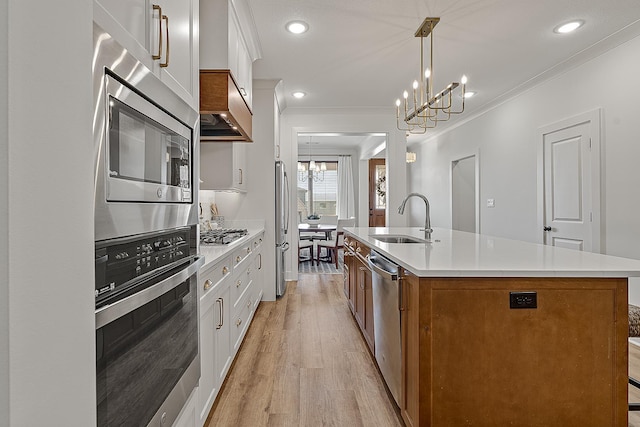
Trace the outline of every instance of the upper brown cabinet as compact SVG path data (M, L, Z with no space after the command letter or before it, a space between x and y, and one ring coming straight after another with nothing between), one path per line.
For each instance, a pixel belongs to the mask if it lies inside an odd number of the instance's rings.
M201 141L252 141L252 113L241 94L237 85L229 70L200 70L200 112L201 116L200 125Z

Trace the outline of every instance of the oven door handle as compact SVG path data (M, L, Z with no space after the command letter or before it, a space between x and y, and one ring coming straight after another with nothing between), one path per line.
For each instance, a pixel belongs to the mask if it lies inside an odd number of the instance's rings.
M192 263L184 269L150 287L107 306L102 307L95 312L96 330L126 314L140 307L179 285L196 273L205 262L205 257L196 257Z

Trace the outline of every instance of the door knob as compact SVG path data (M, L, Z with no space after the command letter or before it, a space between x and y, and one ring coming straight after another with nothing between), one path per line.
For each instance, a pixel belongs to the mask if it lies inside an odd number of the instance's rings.
M545 232L553 230L552 229L552 227L550 226L545 226L543 229Z

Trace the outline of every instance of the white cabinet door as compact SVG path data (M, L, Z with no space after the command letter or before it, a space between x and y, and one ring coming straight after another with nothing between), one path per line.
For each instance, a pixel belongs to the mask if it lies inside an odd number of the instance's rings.
M119 43L163 81L170 88L192 106L195 110L199 110L199 77L198 22L199 0L94 0L94 20L106 31L117 39Z
M163 16L167 18L161 20L163 35L163 45L161 57L156 63L156 71L161 79L175 92L191 105L194 109L199 110L198 84L199 80L199 72L198 59L199 55L198 40L198 14L199 0L161 0L161 4ZM154 29L157 22L157 14L154 14ZM152 34L157 34L156 30L152 29Z
M218 387L222 384L231 365L232 359L230 331L231 322L230 311L232 303L230 296L230 288L221 289L214 308L214 314L220 321L216 326L214 339L215 351L215 374Z
M246 143L233 143L233 156L234 174L233 179L235 188L241 191L246 191L247 187L246 148Z
M95 0L100 5L110 14L112 18L122 26L130 36L142 46L148 50L149 48L149 34L148 29L151 16L148 9L146 0L131 0L127 1L117 0Z
M242 192L246 191L247 186L246 155L246 147L245 143L212 142L214 143L201 143L200 148L200 178L202 181L200 185L200 189L205 190L232 190Z
M198 421L203 425L212 407L231 364L230 319L230 308L231 304L229 283L225 283L224 286L215 291L211 298L212 304L205 308L200 318L200 339L201 375L199 384L198 413Z
M216 329L219 319L216 315L215 310L217 303L213 300L214 303L209 306L205 312L201 306L200 327L200 343L201 375L199 385L199 419L203 421L206 419L215 399L218 389L218 377L216 373L215 354L216 356L215 341Z
M229 23L228 46L228 60L229 68L238 86L240 92L248 106L252 108L252 60L239 22L233 8L229 8Z

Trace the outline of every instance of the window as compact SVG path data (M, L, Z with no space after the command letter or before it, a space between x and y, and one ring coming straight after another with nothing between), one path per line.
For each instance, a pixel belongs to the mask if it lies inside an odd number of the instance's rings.
M318 170L321 163L326 164L326 170L322 171L309 171L309 161L298 162L297 185L298 207L299 217L302 221L309 215L313 214L322 215L337 215L337 162L317 162Z
M381 165L376 165L375 168L376 191L375 206L376 209L386 209L386 168L385 163Z

